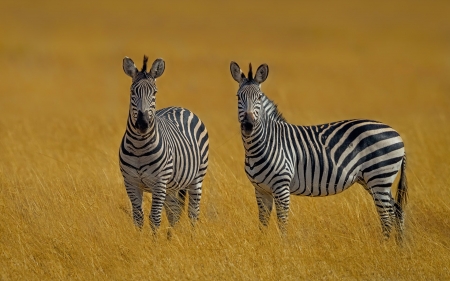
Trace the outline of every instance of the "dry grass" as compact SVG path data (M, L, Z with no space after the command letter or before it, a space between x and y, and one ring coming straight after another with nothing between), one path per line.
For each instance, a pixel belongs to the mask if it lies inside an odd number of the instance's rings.
M415 280L450 279L450 202L450 148L450 42L449 1L386 1L363 4L359 1L292 3L229 1L213 5L209 1L181 4L171 1L118 3L87 1L27 3L3 0L0 11L1 36L0 41L0 189L0 280L80 279L225 280L297 280L302 279ZM280 239L273 220L266 234L259 233L254 192L243 172L243 153L237 121L236 86L227 69L233 59L245 69L247 63L268 63L271 72L262 89L276 101L287 119L296 124L316 124L351 118L369 118L384 121L398 130L404 138L408 155L410 194L407 216L406 245L399 249L392 240L382 244L378 218L369 196L358 185L338 196L326 198L292 198L288 240ZM192 109L206 122L211 136L210 168L204 187L201 221L193 232L184 216L171 242L165 239L166 218L156 241L151 238L148 223L142 232L134 230L129 213L129 204L118 167L118 146L125 127L128 105L129 78L122 72L121 61L124 56L131 56L139 66L144 53L152 59L162 56L166 61L166 72L158 81L158 106L179 105ZM147 213L151 199L147 195L145 205Z

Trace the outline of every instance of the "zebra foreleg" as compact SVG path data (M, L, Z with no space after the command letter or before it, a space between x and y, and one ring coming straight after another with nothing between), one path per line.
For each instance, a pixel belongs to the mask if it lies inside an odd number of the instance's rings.
M156 235L156 231L157 231L161 223L162 209L165 202L166 194L166 188L161 186L158 186L153 188L152 193L152 203L150 215L149 220L150 218L150 224L153 234Z
M259 220L260 222L259 227L262 232L268 225L268 224L273 206L273 198L272 194L258 190L259 189L255 188L255 192L259 213Z
M131 183L126 180L124 180L126 191L132 206L132 212L134 224L140 229L142 229L144 220L143 219L142 201L143 199L143 190L138 186Z
M194 184L190 184L188 192L189 196L188 211L188 216L191 222L192 227L193 225L194 227L198 219L200 211L200 204L202 193L202 182L201 182Z
M286 187L275 191L277 191L278 192L274 192L274 199L276 208L278 225L280 231L282 235L282 236L286 236L287 232L288 212L289 212L290 200L290 196L289 187Z

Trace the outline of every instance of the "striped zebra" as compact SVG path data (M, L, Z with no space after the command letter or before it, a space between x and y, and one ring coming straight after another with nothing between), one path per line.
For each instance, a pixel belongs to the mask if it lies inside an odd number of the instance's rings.
M178 222L185 203L186 190L189 196L188 214L193 226L197 220L202 192L202 183L208 167L209 140L207 131L205 126L197 116L187 109L176 107L169 107L155 111L155 103L157 88L155 83L156 79L164 73L165 63L162 59L155 60L149 72L147 72L147 64L148 58L144 55L143 68L139 72L133 61L126 56L123 60L123 71L132 78L129 113L126 130L121 143L119 151L120 169L122 173L127 193L132 205L133 215L135 225L142 229L143 223L143 215L142 204L144 191L152 193L152 203L150 217L150 222L154 235L160 225L162 209L164 205L171 228Z
M260 226L267 226L274 201L281 234L286 234L286 230L290 200L290 194L315 197L332 195L340 193L355 183L359 183L371 194L380 218L384 237L388 239L393 223L397 230L397 240L402 240L404 224L404 213L402 209L407 202L406 159L403 141L396 131L383 123L367 120L348 120L314 126L298 126L288 123L278 110L276 105L260 90L261 83L265 81L268 75L268 66L264 64L259 67L253 77L251 63L247 78L236 63L231 61L230 68L232 78L240 84L237 94L239 119L243 144L245 149L245 171L248 178L254 186L259 213ZM399 171L401 175L395 201L391 194L391 187Z

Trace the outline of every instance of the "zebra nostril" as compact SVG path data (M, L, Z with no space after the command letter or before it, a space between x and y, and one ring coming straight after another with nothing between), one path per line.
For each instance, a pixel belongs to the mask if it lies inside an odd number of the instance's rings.
M247 132L251 132L253 129L254 125L251 123L246 121L241 124L241 129Z
M139 110L138 113L135 125L135 127L141 131L141 132L145 132L149 127L149 120L148 111L145 111L145 113Z

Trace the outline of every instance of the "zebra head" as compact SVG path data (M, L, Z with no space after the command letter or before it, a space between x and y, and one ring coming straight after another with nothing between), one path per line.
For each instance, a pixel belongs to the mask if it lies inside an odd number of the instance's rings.
M233 79L239 83L239 88L237 93L238 101L238 115L242 133L246 136L250 136L252 133L255 126L259 122L260 112L262 105L261 101L263 94L261 90L261 85L267 78L269 70L267 64L263 64L259 66L254 77L253 76L251 62L249 65L248 77L243 73L238 64L232 61L230 64L230 69Z
M132 78L130 104L130 111L131 125L141 134L145 136L153 126L155 111L155 101L157 90L155 82L158 77L162 75L165 69L165 63L163 59L156 59L153 64L149 72L147 72L147 65L148 57L144 55L143 66L139 72L132 59L125 57L123 60L123 69L125 73Z

